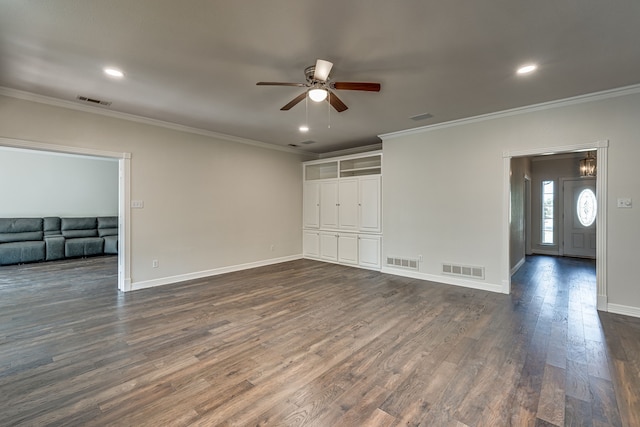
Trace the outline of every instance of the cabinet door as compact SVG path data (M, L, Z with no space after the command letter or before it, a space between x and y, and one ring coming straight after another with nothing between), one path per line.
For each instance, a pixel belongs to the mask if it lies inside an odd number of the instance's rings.
M357 235L353 234L339 234L338 239L338 261L341 263L358 265L358 239Z
M377 232L381 231L381 180L379 176L373 177L361 177L359 180L359 227L360 231Z
M320 257L325 260L333 261L337 261L338 257L338 238L337 234L333 233L320 233Z
M338 195L339 213L339 228L347 230L358 230L358 213L359 209L358 196L358 179L343 179L339 181Z
M320 184L320 226L323 228L338 228L338 181L327 181Z
M320 236L319 232L315 231L308 231L304 230L303 233L303 257L318 258L320 257Z
M358 264L363 267L374 269L381 269L381 237L377 236L359 235L358 240L358 252L359 260Z
M318 228L320 224L320 184L317 182L304 182L303 199L303 226L307 228Z

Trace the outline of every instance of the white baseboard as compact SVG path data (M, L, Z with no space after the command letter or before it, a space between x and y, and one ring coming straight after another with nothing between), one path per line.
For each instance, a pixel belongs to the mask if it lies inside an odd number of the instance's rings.
M218 275L243 270L286 262L301 259L303 255L299 254L290 256L283 257L264 260L248 263L224 267L179 275L132 283L130 286L130 290L138 290L196 279Z
M511 269L510 274L511 276L516 273L519 269L525 262L525 256L518 261L518 263Z
M607 306L607 311L611 313L625 315L640 318L640 307L628 306L617 304L608 303Z
M602 311L608 311L607 295L597 295L597 310Z
M504 293L504 288L502 285L476 281L462 279L451 277L437 275L433 275L419 272L389 267L383 267L381 271L383 273L429 281L439 283L464 287L469 288L482 290L499 293Z
M533 249L531 254L538 255L558 256L559 256L559 251L557 250L534 249Z

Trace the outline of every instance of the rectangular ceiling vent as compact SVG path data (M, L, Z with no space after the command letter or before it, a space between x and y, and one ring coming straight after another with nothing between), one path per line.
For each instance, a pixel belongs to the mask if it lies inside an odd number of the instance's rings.
M311 140L305 140L307 141L302 141L301 144L307 145L315 143L317 141Z
M112 102L100 100L99 99L91 98L79 95L78 94L77 99L84 102L89 103L96 105L109 106L113 103Z
M418 121L428 119L433 117L433 115L429 113L424 113L422 114L421 114L410 117L411 120Z
M485 274L484 267L471 266L467 266L448 263L442 263L442 273L444 274L458 276L467 277L476 279L480 279L484 280Z
M404 258L387 256L386 263L388 266L401 268L415 270L419 270L419 261L416 259Z

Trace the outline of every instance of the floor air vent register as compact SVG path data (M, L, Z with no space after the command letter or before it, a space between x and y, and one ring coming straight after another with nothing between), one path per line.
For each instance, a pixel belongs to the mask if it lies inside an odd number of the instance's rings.
M485 279L484 267L470 266L459 265L447 263L442 263L442 273L444 274L457 276L466 277L477 279Z

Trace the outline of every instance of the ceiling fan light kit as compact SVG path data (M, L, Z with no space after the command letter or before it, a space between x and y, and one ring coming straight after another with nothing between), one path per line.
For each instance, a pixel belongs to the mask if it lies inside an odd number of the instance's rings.
M324 101L327 97L328 93L325 89L315 87L317 88L310 89L308 92L309 97L312 101L316 102L320 102Z
M308 96L313 102L320 102L327 100L332 107L338 112L342 112L349 109L332 90L347 90L379 92L381 87L380 83L356 82L334 82L329 78L333 65L330 61L318 59L315 65L309 66L305 70L306 83L278 82L258 82L257 85L266 86L285 86L304 87L308 89L280 109L286 112Z

